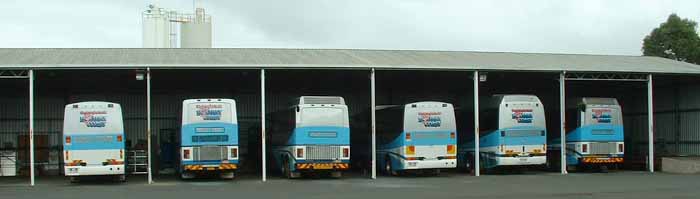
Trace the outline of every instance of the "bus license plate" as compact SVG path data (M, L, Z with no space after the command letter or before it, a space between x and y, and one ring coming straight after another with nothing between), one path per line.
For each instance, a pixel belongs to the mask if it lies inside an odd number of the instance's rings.
M528 158L519 158L519 161L523 162L527 162L528 160Z

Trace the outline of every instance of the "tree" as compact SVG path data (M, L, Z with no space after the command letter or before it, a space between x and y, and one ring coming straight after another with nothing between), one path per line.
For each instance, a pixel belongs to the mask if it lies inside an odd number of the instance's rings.
M700 64L700 37L696 31L697 23L694 21L687 19L682 19L675 14L671 14L666 21L656 28L644 39L642 48L644 56L654 56L667 58L696 64Z

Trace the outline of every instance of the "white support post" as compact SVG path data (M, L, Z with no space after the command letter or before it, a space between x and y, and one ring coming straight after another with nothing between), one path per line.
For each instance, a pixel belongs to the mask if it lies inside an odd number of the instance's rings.
M146 84L147 110L147 136L148 164L147 170L148 178L148 184L152 184L153 183L152 174L152 153L151 138L152 136L151 131L152 133L151 124L151 77L150 66L146 71L146 80L147 80Z
M266 183L266 127L265 122L266 124L266 120L265 113L266 115L265 104L266 106L265 99L265 69L261 69L260 72L260 81L261 88L260 86L261 94L261 133L262 155L261 153L262 159L262 181Z
M30 185L33 186L35 185L35 167L34 162L35 164L34 157L34 77L33 70L29 70L28 72L29 80L29 134L30 168Z
M566 139L565 124L566 126L565 117L565 72L561 72L559 76L559 84L560 90L559 88L560 110L560 168L561 174L567 174L566 151Z
M480 150L479 152L480 147L479 143L480 135L480 129L479 122L480 124L479 107L479 75L478 71L474 71L473 78L474 94L473 92L474 102L474 137L475 148L474 163L474 169L475 167L474 174L476 176L480 176Z
M375 80L375 70L373 67L371 70L370 76L370 80L371 86L370 84L371 106L371 146L372 144L371 151L371 177L372 179L376 179L376 94L375 85L376 87Z
M649 74L647 83L648 91L647 96L648 94L648 166L649 172L653 173L654 171L654 124L653 101L653 81L652 76L653 75Z

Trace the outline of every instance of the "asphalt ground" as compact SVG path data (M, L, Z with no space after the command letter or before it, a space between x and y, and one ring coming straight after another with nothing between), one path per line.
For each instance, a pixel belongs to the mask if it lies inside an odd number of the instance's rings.
M375 181L357 173L340 179L318 178L310 178L289 180L272 175L266 182L262 182L258 176L242 176L232 181L211 179L205 179L182 181L174 177L166 177L156 178L155 183L149 185L143 176L130 176L127 183L112 183L101 179L87 180L72 185L63 177L37 178L35 187L28 186L28 178L0 178L0 198L16 199L61 198L87 198L104 199L119 198L188 199L215 198L294 198L314 199L319 198L377 198L404 199L417 198L426 199L449 198L524 198L644 198L700 198L700 175L684 175L630 171L615 171L608 173L572 173L565 175L554 173L540 172L517 174L497 174L475 177L468 174L454 172L444 173L438 176L413 176L401 177L379 176Z

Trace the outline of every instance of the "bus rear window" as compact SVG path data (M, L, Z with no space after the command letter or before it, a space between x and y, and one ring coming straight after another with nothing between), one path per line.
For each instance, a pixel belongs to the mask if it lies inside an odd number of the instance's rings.
M303 108L301 111L301 124L304 126L345 126L346 116L344 113L343 109L337 108Z

